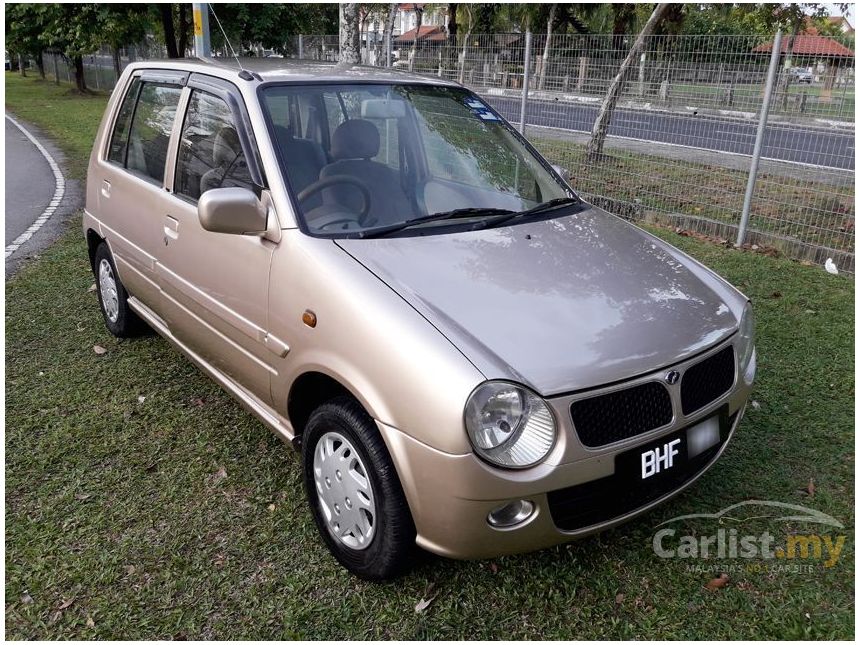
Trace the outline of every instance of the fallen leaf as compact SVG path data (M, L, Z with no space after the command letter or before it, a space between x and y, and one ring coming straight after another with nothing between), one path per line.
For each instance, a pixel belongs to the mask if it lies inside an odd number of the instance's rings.
M56 611L51 613L48 620L48 625L52 625L58 621L62 616L62 611Z
M760 403L758 401L754 400L751 403L752 408L755 410L759 410L761 407Z
M198 407L203 407L205 404L205 400L201 398L195 398L192 400L192 404Z
M125 568L126 572L128 575L132 575L135 573L136 569L134 565L127 565Z
M138 397L138 403L141 404L145 402L146 398L145 396L141 395L139 396Z
M34 602L33 599L27 591L25 591L21 596L20 600L22 604L31 604Z
M58 608L58 612L66 609L71 606L74 602L75 598L71 598L71 599L63 601Z
M427 609L436 598L437 594L434 583L431 583L426 589L420 601L416 604L414 609L416 613L422 613Z
M82 493L79 492L74 495L75 499L80 501L84 501L90 498L91 496L90 494Z
M622 593L618 593L615 598L615 602L617 605L621 605L625 599L625 595Z
M729 577L726 573L722 573L718 577L713 579L706 584L706 589L713 591L725 587L729 581Z
M268 509L270 512L274 512L276 508L276 504L272 503L268 505Z
M86 626L91 628L95 626L95 624L93 618L89 615L87 615L86 622Z
M93 345L93 350L96 355L102 355L106 353L107 349L99 345Z
M810 497L814 497L816 489L814 481L811 477L807 485L804 489L801 489L801 492Z
M96 291L97 287L96 283L94 283L89 287L88 292L92 292Z
M497 564L495 562L491 562L489 566L492 573L498 573L499 568Z

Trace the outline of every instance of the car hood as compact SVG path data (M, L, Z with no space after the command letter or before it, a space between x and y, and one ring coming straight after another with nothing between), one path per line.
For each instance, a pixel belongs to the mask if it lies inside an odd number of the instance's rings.
M406 237L337 240L338 245L393 289L447 337L488 378L504 378L523 382L545 396L611 383L676 363L721 341L735 331L746 299L733 287L692 259L661 240L601 210L591 207L569 216L480 231Z

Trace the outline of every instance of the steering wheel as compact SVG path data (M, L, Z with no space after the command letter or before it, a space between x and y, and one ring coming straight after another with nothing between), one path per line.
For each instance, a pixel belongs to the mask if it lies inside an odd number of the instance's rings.
M366 222L370 207L371 201L371 197L369 189L365 183L354 177L347 175L333 175L318 180L307 187L297 195L297 201L301 204L324 189L334 185L343 184L348 184L357 188L362 196L363 203L357 219L359 224L364 225ZM335 224L355 222L355 218L345 216L327 221L320 226L324 228Z

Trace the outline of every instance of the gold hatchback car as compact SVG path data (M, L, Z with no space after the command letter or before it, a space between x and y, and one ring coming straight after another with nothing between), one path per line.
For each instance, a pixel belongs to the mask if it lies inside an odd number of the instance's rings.
M667 243L583 201L547 161L483 100L455 82L386 70L280 60L251 61L241 68L206 61L140 62L127 67L109 103L89 161L84 229L106 326L116 336L130 336L149 326L163 336L300 453L307 498L324 542L345 568L367 579L389 578L409 566L416 546L452 558L485 558L546 547L625 522L687 487L718 459L741 420L756 370L752 312L747 298L711 271Z

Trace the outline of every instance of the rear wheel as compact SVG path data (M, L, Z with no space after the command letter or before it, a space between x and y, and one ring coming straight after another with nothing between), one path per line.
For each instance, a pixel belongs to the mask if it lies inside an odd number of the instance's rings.
M302 452L304 481L308 499L315 521L324 541L337 560L352 573L365 579L378 580L390 578L402 573L411 563L415 550L415 530L404 494L391 459L373 420L356 401L348 397L340 397L319 407L311 416L304 432Z
M115 336L123 338L141 335L146 329L146 325L130 308L128 304L128 295L118 276L114 262L107 244L102 241L96 250L93 262L93 271L96 279L98 299L107 328Z

